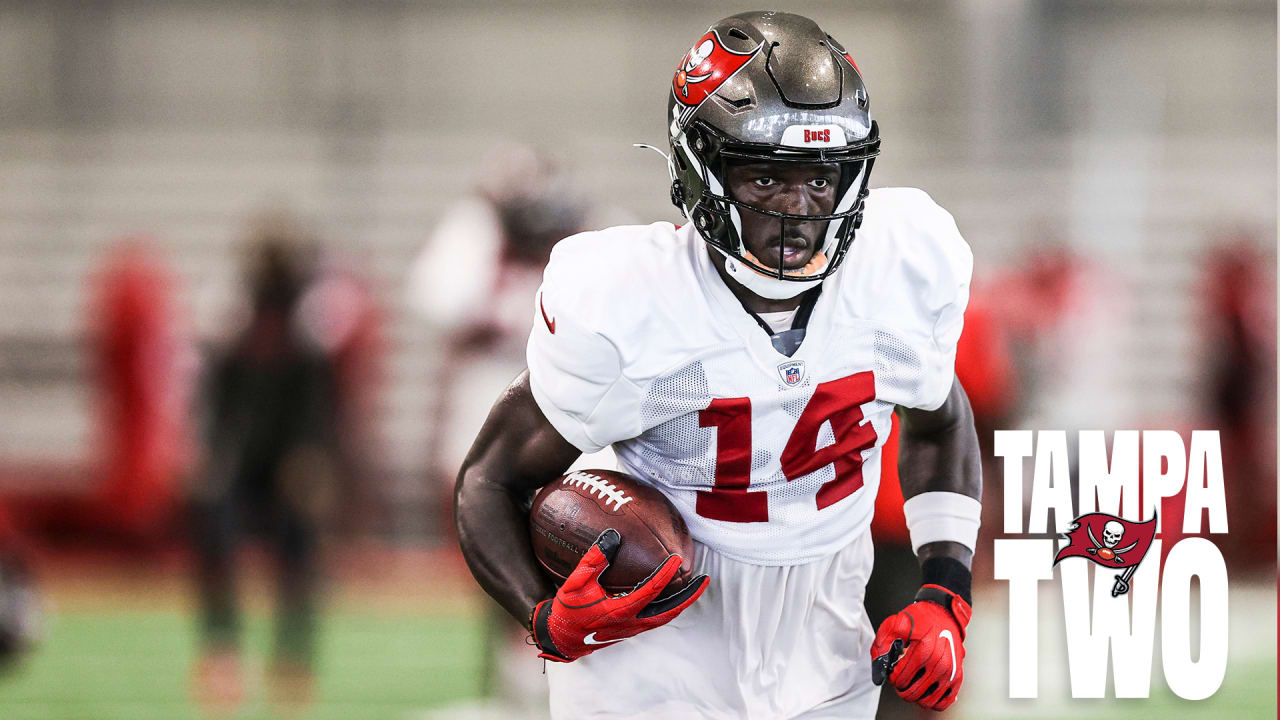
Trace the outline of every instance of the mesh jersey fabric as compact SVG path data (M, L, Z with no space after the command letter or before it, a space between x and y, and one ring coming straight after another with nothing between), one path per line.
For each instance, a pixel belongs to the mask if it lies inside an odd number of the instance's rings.
M678 229L667 223L613 228L569 237L556 246L535 302L535 322L527 352L533 396L547 418L568 441L587 453L612 444L621 469L661 490L682 513L695 539L736 560L765 565L801 564L835 552L869 525L879 481L880 447L888 437L894 405L935 409L950 392L973 260L950 215L920 190L897 188L873 190L849 257L825 285L808 323L806 339L791 358L777 353L766 334L740 304L711 264L705 244L690 226Z

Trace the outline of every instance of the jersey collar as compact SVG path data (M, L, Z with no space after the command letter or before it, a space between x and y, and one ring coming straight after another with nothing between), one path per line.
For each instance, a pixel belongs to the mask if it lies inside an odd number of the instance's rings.
M823 293L814 306L807 327L805 338L793 355L787 356L774 347L769 335L764 332L755 319L742 305L715 268L706 245L690 224L680 228L679 232L686 234L698 282L716 319L733 329L761 368L772 377L778 363L790 360L803 360L820 352L827 340L828 315L833 304L829 297L832 278L823 281Z

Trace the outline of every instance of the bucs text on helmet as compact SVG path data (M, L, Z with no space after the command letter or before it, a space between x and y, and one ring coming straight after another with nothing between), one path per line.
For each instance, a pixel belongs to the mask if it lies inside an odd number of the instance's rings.
M821 282L839 266L860 223L872 163L879 150L878 128L869 113L869 99L859 71L842 46L810 19L788 13L752 12L728 17L712 25L681 60L672 81L668 106L672 200L709 244L727 257L725 269L735 280L759 296L777 299L790 298ZM795 215L760 208L728 197L725 182L726 168L735 163L753 162L824 163L837 165L841 169L832 212L821 215ZM742 210L776 218L785 234L787 223L823 223L824 229L812 260L803 268L768 267L748 251L742 237Z

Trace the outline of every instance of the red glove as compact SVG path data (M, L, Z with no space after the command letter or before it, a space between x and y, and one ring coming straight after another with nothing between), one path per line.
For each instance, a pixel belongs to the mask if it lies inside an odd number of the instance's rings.
M889 682L903 699L929 709L944 710L954 702L962 685L965 629L972 615L971 605L954 592L937 585L928 584L922 587L913 603L881 624L871 648L873 663L873 681L883 681L886 669Z
M570 662L603 647L667 623L695 601L705 589L709 581L706 575L696 577L675 594L657 599L680 568L681 557L673 554L647 578L628 593L610 596L599 583L599 577L606 570L621 544L621 536L615 529L607 529L602 533L552 599L542 601L533 610L531 617L532 636L541 653L539 657L560 662Z

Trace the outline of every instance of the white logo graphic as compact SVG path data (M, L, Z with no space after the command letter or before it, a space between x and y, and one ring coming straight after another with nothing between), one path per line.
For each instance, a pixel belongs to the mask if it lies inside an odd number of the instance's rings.
M844 129L836 125L824 124L826 125L793 125L786 128L781 139L780 144L787 146L800 147L841 147L847 144L847 139Z
M710 55L714 48L714 43L711 39L707 39L699 45L692 48L689 52L689 58L684 68L685 72L691 72L701 65Z
M1106 523L1103 529L1103 543L1109 548L1115 548L1123 536L1124 529L1121 523L1113 520Z
M951 657L951 672L949 682L954 680L956 668L956 662L954 645L952 635L949 629L944 629L939 633L939 637L947 640L949 646Z
M777 367L780 377L787 386L794 386L798 385L803 381L805 373L805 366L804 361L792 361L779 364Z
M592 632L583 638L583 642L588 645L605 645L615 643L620 641L625 638L605 641L599 641L595 639L596 632Z

